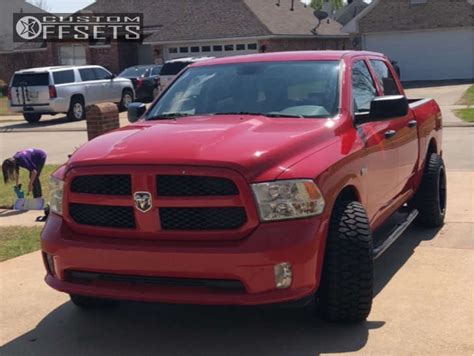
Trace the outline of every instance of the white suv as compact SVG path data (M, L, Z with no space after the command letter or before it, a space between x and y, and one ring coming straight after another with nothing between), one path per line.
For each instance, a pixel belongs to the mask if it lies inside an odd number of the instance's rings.
M99 66L88 65L90 66L66 66L35 68L16 71L10 82L8 94L9 100L9 108L12 112L23 113L25 120L31 123L38 122L43 114L51 114L66 113L69 120L80 120L85 118L85 107L89 105L104 102L113 102L118 104L121 110L125 110L134 99L134 91L132 82L128 79L116 77L104 68Z

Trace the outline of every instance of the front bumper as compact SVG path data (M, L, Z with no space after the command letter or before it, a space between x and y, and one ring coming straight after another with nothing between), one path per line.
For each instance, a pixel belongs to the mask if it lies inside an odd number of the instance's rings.
M327 225L324 218L317 218L261 224L246 238L236 241L157 241L90 236L76 233L58 216L51 214L41 236L42 251L54 257L54 272L46 275L47 284L60 291L73 294L115 299L156 302L195 304L236 305L256 305L282 303L298 300L314 293L319 284ZM128 276L241 281L244 290L220 290L199 286L186 287L178 285L159 286L146 283L134 283L115 281L95 281L83 283L67 279L68 271L78 271ZM275 286L274 265L282 262L291 262L293 273L291 288L278 290Z

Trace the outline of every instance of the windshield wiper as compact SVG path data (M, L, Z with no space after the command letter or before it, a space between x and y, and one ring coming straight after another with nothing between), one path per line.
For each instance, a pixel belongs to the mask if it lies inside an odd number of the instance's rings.
M283 118L287 117L288 118L304 118L304 116L300 115L281 114L277 113L270 113L250 112L221 112L217 113L213 113L212 115L250 115L259 116L272 117L279 118L279 117Z
M149 120L159 120L174 119L183 117L194 116L194 115L183 113L168 113L164 114L161 114L147 118L146 117L147 122Z

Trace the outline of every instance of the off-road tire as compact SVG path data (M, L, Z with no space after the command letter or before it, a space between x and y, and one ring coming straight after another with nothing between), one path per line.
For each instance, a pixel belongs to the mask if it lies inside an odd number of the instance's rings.
M85 119L86 115L85 105L83 99L79 97L75 97L71 99L69 110L67 114L67 119L70 121L79 121ZM80 114L78 117L78 111L75 111L76 106L81 108Z
M128 109L127 105L124 103L126 95L130 95L133 102L133 94L132 90L128 89L124 89L122 93L121 101L120 102L118 106L119 110L119 111L124 112L122 111L127 111Z
M365 320L370 313L373 296L373 243L368 218L362 205L358 202L341 200L336 203L331 217L326 246L321 286L319 293L319 310L324 319L335 322L357 322Z
M411 205L419 211L419 214L416 221L419 225L426 227L433 228L443 226L446 213L446 169L442 157L432 152L427 159L423 176L420 185Z
M74 294L70 294L70 298L73 304L78 307L84 309L93 309L116 306L118 303L117 301L98 298L90 297Z
M23 116L25 120L29 123L36 123L40 121L42 115L41 114L33 113L24 113Z

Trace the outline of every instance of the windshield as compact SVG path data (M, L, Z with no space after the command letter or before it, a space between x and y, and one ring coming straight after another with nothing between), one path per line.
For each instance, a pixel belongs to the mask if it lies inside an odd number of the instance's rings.
M125 69L121 74L120 72L119 77L137 77L146 76L147 72L149 71L149 67L132 67Z
M177 79L155 104L147 115L147 119L156 119L172 116L176 117L194 115L231 114L258 114L270 116L307 117L327 117L334 116L338 111L338 83L339 61L294 61L290 62L268 62L242 63L195 67L191 67Z

